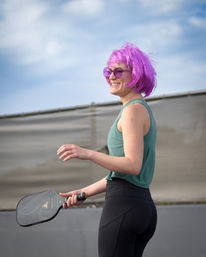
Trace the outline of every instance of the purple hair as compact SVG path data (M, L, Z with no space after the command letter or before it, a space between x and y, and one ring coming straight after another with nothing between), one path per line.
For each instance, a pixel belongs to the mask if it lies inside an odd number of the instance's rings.
M156 85L156 81L155 77L156 73L154 69L148 56L139 49L132 44L130 43L126 43L121 49L115 50L112 53L107 63L108 66L113 66L111 65L118 64L123 63L129 68L132 70L132 81L126 86L129 87L134 87L135 92L143 94L146 97L150 95L153 89Z

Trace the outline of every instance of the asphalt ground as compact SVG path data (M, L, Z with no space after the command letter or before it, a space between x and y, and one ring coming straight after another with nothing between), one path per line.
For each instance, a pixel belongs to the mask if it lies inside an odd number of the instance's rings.
M98 226L102 208L72 208L74 209L61 210L59 214L51 221L34 226L25 228L18 226L15 219L16 211L0 211L0 242L1 256L6 257L20 257L24 256L37 257L54 257L58 256L65 257L97 257L97 248ZM148 244L143 255L145 257L195 257L206 257L205 233L206 229L206 204L196 205L187 205L157 206L158 220L155 234Z

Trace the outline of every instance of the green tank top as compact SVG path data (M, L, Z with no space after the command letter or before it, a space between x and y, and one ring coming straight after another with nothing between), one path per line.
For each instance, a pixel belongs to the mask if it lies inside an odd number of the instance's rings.
M109 155L116 156L120 156L120 157L124 156L123 139L122 133L118 129L117 125L120 118L123 110L129 105L136 103L143 104L146 108L149 114L150 118L150 128L148 132L144 137L144 149L142 167L140 172L137 176L128 174L119 173L114 171L110 171L109 175L107 176L107 180L112 180L112 178L119 178L124 179L129 182L135 185L145 188L149 188L152 180L154 171L155 163L155 156L156 134L156 125L151 109L145 101L141 99L134 99L126 104L121 110L119 114L113 124L108 135L107 143L108 145Z

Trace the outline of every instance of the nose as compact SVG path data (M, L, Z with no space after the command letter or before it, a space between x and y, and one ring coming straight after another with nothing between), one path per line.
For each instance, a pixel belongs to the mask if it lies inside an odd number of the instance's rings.
M112 71L109 77L109 80L113 80L116 79L115 74L114 76L114 71Z

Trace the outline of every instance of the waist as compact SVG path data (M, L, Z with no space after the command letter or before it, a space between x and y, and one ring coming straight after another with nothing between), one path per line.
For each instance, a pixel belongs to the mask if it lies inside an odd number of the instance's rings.
M106 198L113 197L117 197L135 199L139 199L152 201L152 200L149 188L145 188L137 186L123 179L119 178L112 178L112 180L108 180L107 182L106 193Z

